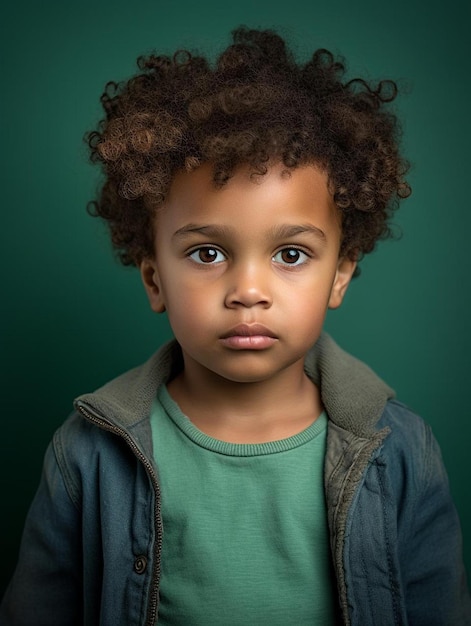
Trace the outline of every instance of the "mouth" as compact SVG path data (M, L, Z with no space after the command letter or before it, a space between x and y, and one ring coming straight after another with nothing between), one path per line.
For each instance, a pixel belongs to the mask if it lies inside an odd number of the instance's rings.
M260 324L239 324L231 329L221 337L221 341L225 347L237 350L262 350L271 347L277 340L276 334L268 328Z
M273 338L276 338L276 335L268 328L260 324L239 324L220 337L223 339L235 336L247 337L262 336Z

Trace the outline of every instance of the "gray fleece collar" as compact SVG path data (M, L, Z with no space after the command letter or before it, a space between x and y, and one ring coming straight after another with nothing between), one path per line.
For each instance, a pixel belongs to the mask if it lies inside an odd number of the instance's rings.
M367 366L338 347L329 334L323 333L306 357L305 364L306 373L320 389L323 402L330 420L340 427L360 437L369 437L375 430L375 425L382 413L388 399L394 397L394 392ZM75 405L86 404L112 424L127 429L149 417L150 409L158 387L169 380L181 367L182 362L181 349L176 341L172 340L164 345L144 364L127 372L111 381L93 393L83 395L76 399Z

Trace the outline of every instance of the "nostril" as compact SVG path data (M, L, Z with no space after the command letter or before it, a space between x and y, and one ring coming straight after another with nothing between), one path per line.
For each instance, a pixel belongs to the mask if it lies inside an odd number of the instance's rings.
M265 293L258 289L247 289L245 290L237 289L227 295L226 300L226 305L230 307L233 306L249 307L258 306L262 306L266 307L271 305L271 298Z

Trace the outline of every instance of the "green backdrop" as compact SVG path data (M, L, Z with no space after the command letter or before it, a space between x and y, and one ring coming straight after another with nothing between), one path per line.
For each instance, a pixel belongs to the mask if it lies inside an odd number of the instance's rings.
M0 567L2 589L12 572L26 510L37 485L44 451L51 436L70 410L72 399L145 359L170 334L165 319L150 313L137 271L121 268L113 258L103 226L86 215L85 206L96 186L97 172L88 164L81 136L94 125L100 113L98 99L107 80L125 78L135 71L135 57L154 48L166 52L190 46L214 53L227 43L229 30L242 23L255 27L275 27L292 40L300 56L322 46L346 56L352 74L397 78L407 93L397 106L404 119L404 145L413 166L410 178L414 192L395 219L403 232L400 241L384 243L363 264L362 276L354 281L342 309L329 314L327 327L343 347L365 360L395 388L399 397L427 419L441 444L453 492L462 521L467 565L471 570L471 522L469 457L471 434L468 381L471 349L469 258L470 209L469 204L469 69L470 48L468 3L400 0L394 2L337 0L292 0L288 3L241 0L231 3L207 1L108 0L77 2L20 1L3 10L2 28L1 166L2 308L2 393L0 473L2 497Z

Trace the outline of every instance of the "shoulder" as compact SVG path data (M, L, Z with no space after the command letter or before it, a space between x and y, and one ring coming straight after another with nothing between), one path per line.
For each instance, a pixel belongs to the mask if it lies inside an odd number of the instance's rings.
M45 470L53 472L59 469L71 498L77 502L87 484L99 480L110 479L126 470L132 472L137 459L148 459L152 457L152 447L149 417L157 388L171 376L173 370L179 367L180 354L178 345L173 341L163 346L145 363L117 377L93 392L81 395L75 401L75 410L54 434L52 443L46 457Z
M74 411L55 432L52 439L52 447L59 466L66 464L70 466L77 465L83 465L88 468L93 460L97 458L110 444L110 434L99 428L84 418L78 411Z
M423 418L406 405L393 397L387 401L385 405L381 416L377 423L377 429L388 427L391 431L392 439L399 441L413 441L417 443L420 441L424 442L431 432L430 428Z
M386 404L380 419L377 425L379 429L387 427L390 431L384 442L379 461L385 462L391 470L390 474L397 479L401 478L408 483L409 487L415 486L420 491L425 489L429 486L431 481L439 481L446 485L447 478L439 445L429 424L421 417L404 404L395 399L391 399Z
M101 428L85 419L79 412L74 411L55 432L45 460L45 472L51 475L58 469L70 498L76 506L80 506L85 494L95 492L98 484L116 483L124 480L125 474L129 476L135 473L136 458L130 447L123 438L114 433Z
M97 467L102 451L109 445L101 432L76 412L73 412L66 420L54 433L51 444L46 455L44 467L46 474L51 474L55 465L59 470L70 498L76 506L80 506L84 483L96 474Z
M409 449L417 451L423 451L430 446L433 440L433 436L431 428L422 417L415 412L406 405L396 399L389 399L385 405L384 409L380 418L377 423L377 428L381 429L386 427L390 429L390 434L387 439L390 446L394 446L395 449L400 448Z

